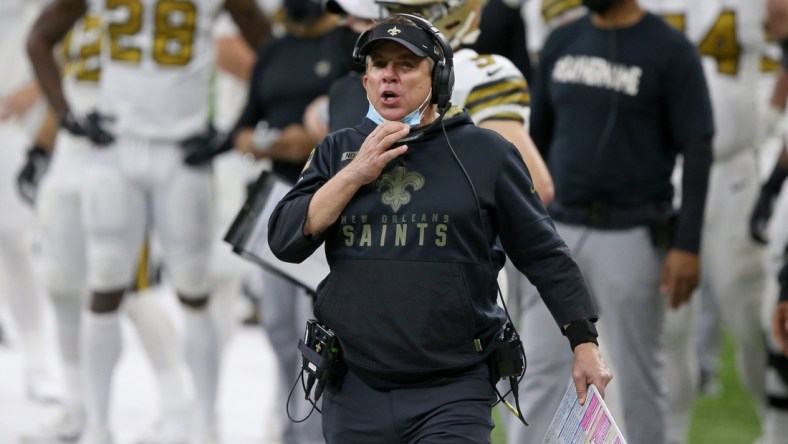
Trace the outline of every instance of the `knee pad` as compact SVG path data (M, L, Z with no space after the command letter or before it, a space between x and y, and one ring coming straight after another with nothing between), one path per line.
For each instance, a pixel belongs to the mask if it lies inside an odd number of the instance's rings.
M209 294L212 289L209 276L209 264L210 260L208 256L198 255L189 256L180 255L172 259L168 265L168 269L174 286L180 296L186 299L197 298L201 298Z
M83 295L87 291L86 286L84 268L68 267L59 267L48 264L43 267L43 273L46 289L54 300L59 295Z
M109 292L121 289L128 289L131 285L133 281L134 259L128 252L124 252L122 248L105 246L103 247L92 247L88 254L89 272L89 282L90 290L100 292Z

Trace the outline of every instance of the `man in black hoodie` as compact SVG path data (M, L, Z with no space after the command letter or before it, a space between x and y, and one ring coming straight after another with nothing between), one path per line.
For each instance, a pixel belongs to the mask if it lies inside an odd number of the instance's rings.
M341 385L328 386L323 401L323 432L328 443L404 442L489 443L492 427L491 408L496 399L488 359L501 342L507 315L496 303L496 277L507 256L536 285L575 353L573 375L581 404L591 383L603 392L612 375L600 355L593 323L597 318L584 279L546 213L517 148L495 133L475 126L466 112L449 104L453 82L451 49L440 31L421 18L396 14L360 36L353 57L367 61L363 84L371 104L367 116L358 126L334 132L317 146L294 188L278 203L269 223L269 245L280 260L302 262L323 242L331 272L318 288L314 315L337 335L348 371Z

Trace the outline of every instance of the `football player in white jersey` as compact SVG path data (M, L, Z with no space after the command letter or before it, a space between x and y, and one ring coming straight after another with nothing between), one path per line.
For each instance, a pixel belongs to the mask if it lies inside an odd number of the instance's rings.
M57 397L56 389L47 369L48 345L44 325L44 291L38 283L31 253L33 237L33 214L17 193L15 183L18 168L24 163L25 149L34 143L32 139L41 123L41 111L45 108L24 51L24 36L44 2L29 0L5 0L0 3L0 56L4 62L4 67L0 72L0 272L0 299L8 308L17 328L21 351L24 357L24 383L28 396L37 401L50 401Z
M45 285L52 300L57 327L64 386L64 415L51 427L42 429L28 438L26 442L72 442L81 436L84 425L84 404L79 344L79 332L83 309L88 295L84 226L81 215L82 204L81 191L91 145L88 139L72 135L62 128L58 134L52 159L40 187L36 203L42 231L42 264ZM185 410L187 406L185 376L173 323L155 296L144 292L149 284L148 251L145 247L139 265L135 288L139 293L127 298L124 309L136 327L151 361L158 385L162 420L154 432L158 439L187 438ZM64 68L63 89L74 112L83 115L95 110L99 96L101 34L99 18L93 14L85 14L63 40L60 51Z
M87 398L87 425L83 443L112 443L108 417L111 382L122 344L118 308L131 282L140 246L147 231L154 231L161 245L165 268L183 306L186 359L191 371L197 400L197 436L204 441L217 441L216 403L220 357L216 331L207 309L211 286L209 275L212 239L212 177L210 165L187 165L184 141L191 140L190 148L213 150L214 139L204 136L208 123L209 81L214 64L213 23L223 7L229 11L250 45L257 46L269 35L267 23L253 0L130 0L122 2L96 0L93 4L107 38L108 50L102 52L102 76L99 108L109 119L87 119L74 113L64 95L53 49L88 8L88 0L55 0L48 5L34 25L28 39L28 51L43 89L64 127L74 134L88 136L96 147L88 153L83 212L87 242L88 285L91 292L90 311L82 322L81 340L88 377ZM112 133L101 126L112 120Z
M471 117L478 126L498 132L517 147L529 168L535 187L544 203L552 201L553 191L552 179L544 162L530 138L527 131L529 108L529 95L525 78L512 62L502 56L490 54L479 54L463 46L474 42L479 32L478 26L484 0L375 0L391 13L416 13L425 17L445 35L454 50L455 83L451 103L469 109Z
M716 132L713 144L714 154L706 205L703 231L701 288L714 298L723 324L732 333L736 346L736 360L741 382L751 394L761 410L765 408L764 384L767 354L760 314L766 282L763 251L748 235L748 217L760 191L759 151L759 121L765 118L766 104L759 92L774 80L777 62L767 57L766 50L768 45L764 28L765 0L705 0L701 2L678 0L643 0L644 6L661 15L685 33L698 48L701 55L712 101ZM692 403L694 399L697 371L692 339L694 314L688 305L682 310L668 313L665 333L669 400L668 417L671 442L686 442ZM703 304L695 309L704 310Z
M528 40L528 50L532 60L537 60L542 47L547 37L552 30L559 26L577 18L587 13L586 9L583 5L581 0L524 0L521 9L521 14L526 23L526 28Z

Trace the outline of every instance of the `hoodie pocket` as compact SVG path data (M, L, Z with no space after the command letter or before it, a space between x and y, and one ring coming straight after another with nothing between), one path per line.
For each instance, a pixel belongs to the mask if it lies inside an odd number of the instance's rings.
M338 261L321 292L315 307L316 314L352 349L349 354L356 355L364 361L358 363L367 367L393 370L439 369L463 365L476 353L473 343L475 331L474 312L459 264L443 263L392 261Z

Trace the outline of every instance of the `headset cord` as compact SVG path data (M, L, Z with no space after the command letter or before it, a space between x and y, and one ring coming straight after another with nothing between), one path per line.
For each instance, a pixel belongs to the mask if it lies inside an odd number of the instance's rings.
M518 377L510 376L508 379L510 383L510 388L508 392L502 396L494 383L493 385L494 389L499 399L491 405L494 406L502 402L524 425L528 426L521 412L519 400L519 382L524 376L524 372ZM444 116L449 107L448 105L445 109L440 110L439 118L446 143L451 155L462 171L470 187L473 196L480 222L480 226L483 234L486 239L486 232L484 220L478 195L471 178L469 174L457 155L451 143L446 130L444 120ZM501 301L507 319L516 337L519 337L503 297L499 284L496 279L496 286L498 295ZM516 406L512 406L505 398L508 393L512 393ZM488 263L494 268L489 249L487 248L485 252ZM524 352L522 358L525 363Z

